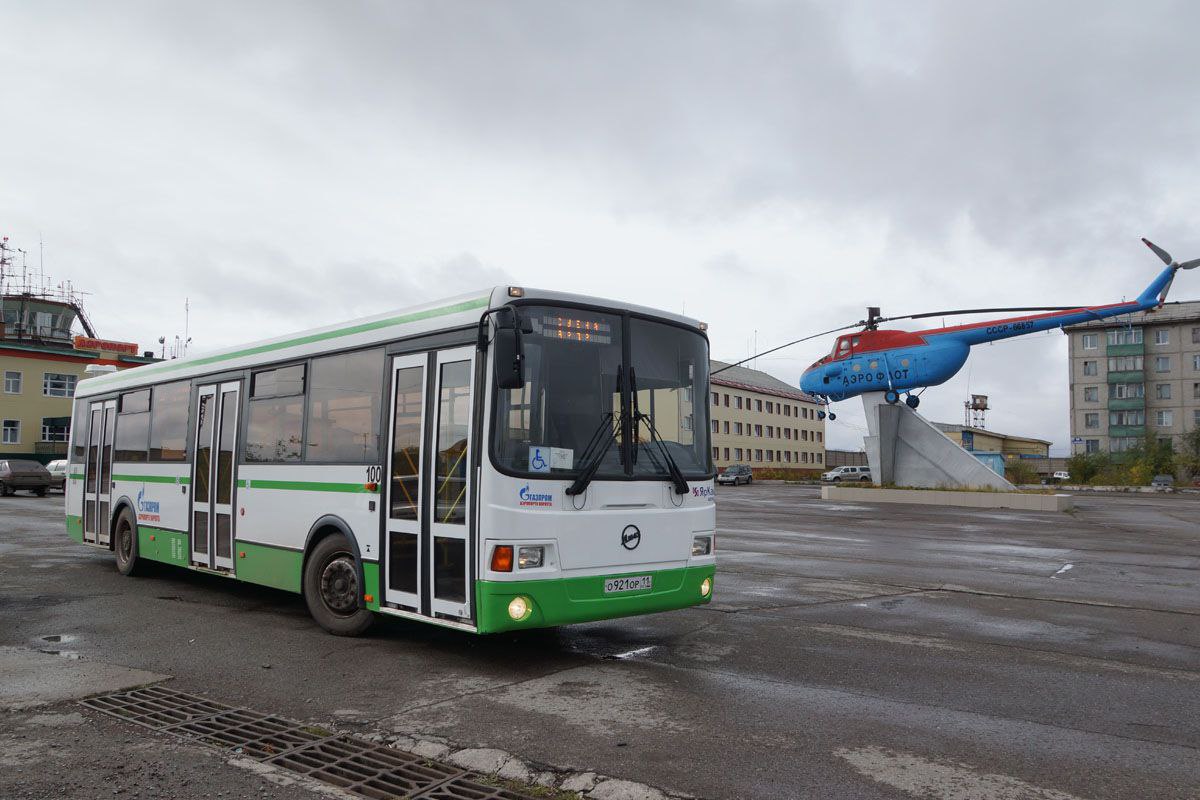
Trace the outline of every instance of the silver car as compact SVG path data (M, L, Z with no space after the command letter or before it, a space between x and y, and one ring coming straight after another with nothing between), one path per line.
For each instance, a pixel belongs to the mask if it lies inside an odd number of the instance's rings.
M66 459L60 459L49 462L46 467L50 474L51 478L51 482L50 487L61 491L65 491L65 482L67 477L68 463Z

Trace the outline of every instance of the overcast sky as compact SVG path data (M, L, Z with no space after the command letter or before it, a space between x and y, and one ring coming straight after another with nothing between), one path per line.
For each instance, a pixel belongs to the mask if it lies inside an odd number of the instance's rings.
M184 297L190 298L193 352L386 310L495 283L515 283L611 297L688 313L710 322L713 356L733 361L759 349L861 318L869 303L893 314L962 307L1110 302L1139 293L1161 266L1137 240L1145 234L1183 259L1200 255L1200 85L1193 67L1200 6L1194 3L526 2L10 2L0 5L0 232L35 255L43 238L46 273L92 292L87 304L100 336L152 344L183 332ZM956 380L926 392L922 412L939 421L960 421L967 390L991 396L990 429L1051 439L1062 453L1069 443L1066 338L1054 332L977 349ZM757 362L791 384L831 343L818 339ZM861 447L862 405L851 400L828 432L832 446ZM1200 298L1200 278L1177 280L1174 299Z

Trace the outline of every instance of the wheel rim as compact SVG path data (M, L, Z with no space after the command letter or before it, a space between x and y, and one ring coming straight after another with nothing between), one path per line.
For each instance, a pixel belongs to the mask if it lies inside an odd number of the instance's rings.
M323 603L332 612L340 616L347 616L355 612L358 606L357 573L350 558L343 553L333 557L325 566L321 573L320 590Z
M131 560L133 547L131 531L131 527L127 524L122 524L118 530L118 538L117 542L118 552L118 557L123 563L127 563Z

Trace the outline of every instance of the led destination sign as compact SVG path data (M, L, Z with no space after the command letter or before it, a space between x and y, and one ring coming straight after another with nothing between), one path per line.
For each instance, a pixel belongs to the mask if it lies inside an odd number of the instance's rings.
M543 315L541 319L542 330L541 334L546 337L595 344L611 344L611 324L607 322L580 317L571 317L559 315Z

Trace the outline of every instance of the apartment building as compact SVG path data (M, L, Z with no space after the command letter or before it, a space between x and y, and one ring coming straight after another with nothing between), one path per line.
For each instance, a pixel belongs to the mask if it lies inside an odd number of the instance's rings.
M739 366L727 369L711 377L710 417L714 464L719 469L734 463L744 463L758 469L820 470L824 468L825 424L817 415L820 406L812 397L762 371ZM713 360L710 366L712 372L726 368L728 364Z
M1071 452L1123 452L1142 440L1148 431L1160 440L1170 440L1178 449L1182 435L1200 425L1200 301L1166 303L1162 309L1066 327L1069 340Z

